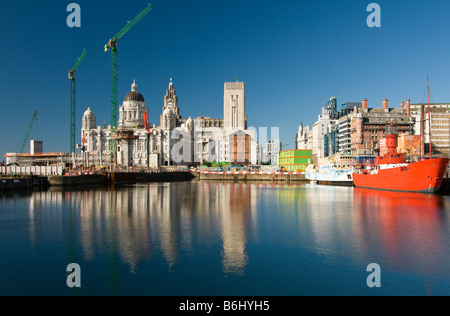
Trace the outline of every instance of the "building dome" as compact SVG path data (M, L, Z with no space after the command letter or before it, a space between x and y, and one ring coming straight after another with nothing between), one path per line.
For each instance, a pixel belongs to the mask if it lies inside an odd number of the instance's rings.
M95 129L96 125L96 118L94 112L89 108L84 112L82 120L82 129L87 130L91 129Z
M132 90L125 96L124 101L132 101L145 102L145 100L142 94L137 91L137 86L135 82L135 80L132 85Z
M145 100L141 93L140 93L136 91L131 91L125 96L124 101L134 101L145 102Z
M93 111L92 111L90 107L88 107L88 109L84 112L83 116L87 117L88 116L95 117L95 115Z

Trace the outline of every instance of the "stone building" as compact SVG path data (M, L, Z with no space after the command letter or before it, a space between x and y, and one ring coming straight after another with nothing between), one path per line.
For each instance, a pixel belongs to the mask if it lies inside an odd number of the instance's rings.
M144 113L149 114L143 96L137 89L137 84L133 82L131 90L125 97L122 105L119 109L119 117L116 131L112 131L110 126L97 126L95 114L90 108L84 113L82 121L82 138L85 151L93 155L97 155L100 164L105 165L115 164L124 167L131 167L135 166L150 167L168 166L176 164L172 157L172 148L178 139L173 134L175 129L179 128L176 133L181 134L184 129L193 129L193 121L181 128L181 118L179 114L178 101L171 81L164 100L163 112L160 118L160 126L153 125L150 131L145 130Z
M247 129L247 118L245 106L245 86L244 82L226 82L224 85L224 128L230 130L230 131L245 130Z
M296 135L296 141L295 139L296 149L312 149L312 131L311 131L309 126L304 127L302 122Z
M229 162L236 154L230 155L230 148L241 148L234 143L230 144L231 136L238 133L248 135L242 138L245 151L245 161L249 163L256 163L256 136L254 130L247 130L247 116L245 112L245 87L243 82L225 83L224 98L224 119L218 119L202 116L195 119L190 118L186 119L182 118L174 85L171 79L165 95L161 114L159 118L159 127L155 124L151 125L148 119L149 111L143 96L138 90L135 82L131 85L131 90L125 97L123 103L120 107L117 128L113 131L110 125L97 125L97 119L93 111L89 107L83 115L81 133L83 149L91 158L92 164L105 166L138 167L153 167L181 165L188 166L198 165L205 161L211 162L216 161Z

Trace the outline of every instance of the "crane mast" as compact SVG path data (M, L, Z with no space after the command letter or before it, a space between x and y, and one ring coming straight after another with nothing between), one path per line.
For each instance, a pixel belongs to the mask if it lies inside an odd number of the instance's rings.
M76 82L75 73L77 69L81 63L84 59L87 53L85 49L82 54L78 59L76 63L73 68L69 72L68 76L71 83L70 106L70 139L69 144L70 142L69 152L74 154L76 145L75 137L76 131L75 132L76 126Z
M153 9L149 3L148 6L142 11L112 38L109 41L105 46L105 52L111 51L111 101L110 103L111 127L113 133L117 127L117 119L118 80L118 58L117 41L122 37ZM111 158L114 159L114 154L116 150L116 144L115 140L111 140L110 144Z

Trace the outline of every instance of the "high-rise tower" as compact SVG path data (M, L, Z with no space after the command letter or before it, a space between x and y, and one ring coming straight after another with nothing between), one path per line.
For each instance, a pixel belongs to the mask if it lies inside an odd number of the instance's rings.
M229 131L242 130L247 129L247 117L245 111L245 83L236 81L238 82L226 82L224 88L224 128Z

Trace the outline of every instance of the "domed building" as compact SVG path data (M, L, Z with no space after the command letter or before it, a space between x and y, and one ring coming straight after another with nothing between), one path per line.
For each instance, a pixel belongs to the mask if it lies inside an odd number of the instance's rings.
M253 130L247 130L247 116L245 112L245 88L243 82L225 83L224 96L224 113L229 113L228 120L203 117L183 119L180 114L178 100L174 84L171 79L166 92L158 126L150 121L156 119L151 117L143 95L139 92L135 80L131 86L131 91L126 94L119 109L117 127L113 128L110 124L97 126L97 118L89 107L83 115L81 135L84 149L89 160L89 165L116 166L126 169L130 167L141 168L180 165L189 166L198 165L205 161L230 161L229 150L237 144L230 143L230 136L239 130L249 136L247 142L244 146L250 155L247 163L256 163L256 136Z
M94 113L89 106L88 108L84 113L82 123L82 128L85 129L94 129L96 126L96 118Z
M135 80L131 86L131 91L125 96L122 104L119 108L119 115L116 130L113 131L110 125L96 126L96 116L89 107L82 117L82 141L86 152L90 153L94 157L98 157L94 164L110 165L112 156L116 165L123 167L150 167L169 166L177 163L172 157L171 153L173 145L177 140L172 137L175 129L185 129L184 122L179 114L178 101L172 80L164 98L164 104L160 118L161 126L144 121L146 116L149 120L149 110L146 105L144 96L139 92ZM189 127L194 128L192 119ZM114 155L111 154L111 149L114 149Z
M118 128L133 128L140 129L144 128L144 118L143 114L146 113L148 114L148 109L145 105L145 100L141 93L137 92L137 85L134 81L131 87L131 91L126 95L124 99L123 104L119 109L119 115Z

